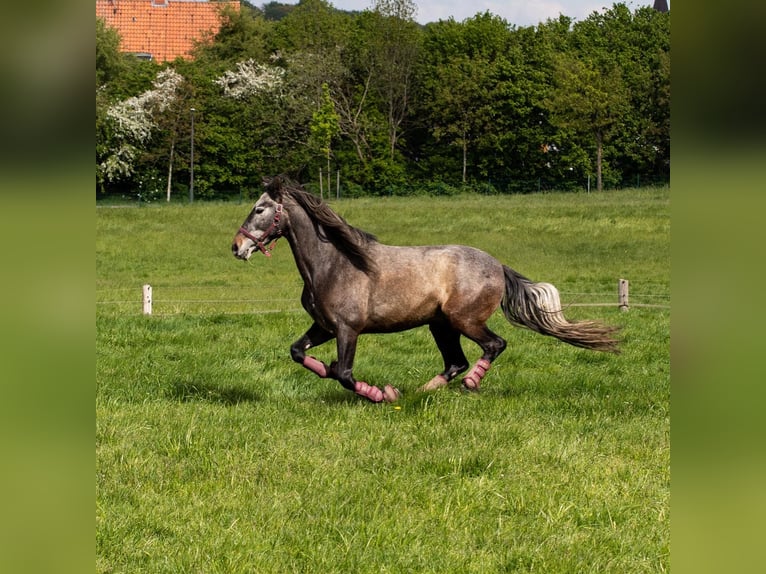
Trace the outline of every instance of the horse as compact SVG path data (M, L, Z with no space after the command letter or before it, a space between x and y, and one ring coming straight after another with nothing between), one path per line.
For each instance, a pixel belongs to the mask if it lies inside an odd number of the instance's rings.
M533 282L480 249L461 245L421 246L393 246L379 242L374 235L352 226L320 199L283 176L263 179L265 189L234 236L231 248L234 256L247 262L255 251L270 256L276 240L285 236L304 284L301 304L314 322L290 348L291 359L322 378L336 379L344 388L372 402L394 402L402 396L398 389L388 384L382 388L354 378L353 365L359 336L368 333L392 333L427 325L443 358L444 370L421 387L420 391L437 390L468 370L461 383L466 391L476 391L493 363L506 347L506 341L487 327L487 321L499 306L509 323L552 337L574 346L597 351L619 353L619 341L612 336L619 329L596 321L571 322L564 317L558 290L551 283ZM328 365L307 353L310 349L336 338L337 358ZM460 341L461 335L479 345L483 354L470 369Z

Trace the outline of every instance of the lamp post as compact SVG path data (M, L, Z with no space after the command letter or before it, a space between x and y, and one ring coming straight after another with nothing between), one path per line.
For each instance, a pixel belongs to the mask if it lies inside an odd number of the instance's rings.
M190 109L191 113L191 132L190 155L190 177L189 196L189 200L191 204L194 199L194 118L195 108L193 107Z

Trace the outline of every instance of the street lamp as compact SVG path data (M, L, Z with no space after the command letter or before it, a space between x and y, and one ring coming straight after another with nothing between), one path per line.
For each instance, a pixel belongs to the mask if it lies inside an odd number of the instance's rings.
M191 113L191 132L190 155L190 177L189 196L189 200L191 204L194 199L194 116L195 108L193 107L190 109Z

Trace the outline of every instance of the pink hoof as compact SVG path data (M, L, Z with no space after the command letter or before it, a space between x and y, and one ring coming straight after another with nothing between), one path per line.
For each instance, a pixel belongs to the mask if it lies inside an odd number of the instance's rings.
M306 368L317 374L320 378L326 378L328 375L328 368L325 364L314 357L310 356L305 356L302 364Z
M464 388L470 391L474 392L480 390L480 382L481 381L466 377L462 381Z
M371 401L377 403L383 401L384 397L383 392L377 387L358 380L355 384L355 392L359 395L366 398Z
M396 388L389 385L385 385L383 392L383 398L386 402L391 403L396 402L401 396L401 392Z
M463 379L463 386L470 391L478 391L480 388L480 382L490 367L490 362L484 359L479 359L471 370Z
M433 391L445 386L448 384L448 380L444 376L440 374L433 378L419 389L422 392Z

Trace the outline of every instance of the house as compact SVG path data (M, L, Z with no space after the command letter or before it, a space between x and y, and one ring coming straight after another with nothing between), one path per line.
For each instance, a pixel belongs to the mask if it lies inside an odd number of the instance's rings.
M226 6L238 12L240 8L240 0L96 0L96 16L104 20L107 25L117 31L121 37L121 51L135 54L140 57L161 62L172 60L178 57L190 58L190 51L194 45L194 41L203 40L208 33L213 34L217 33L221 25L221 10Z

